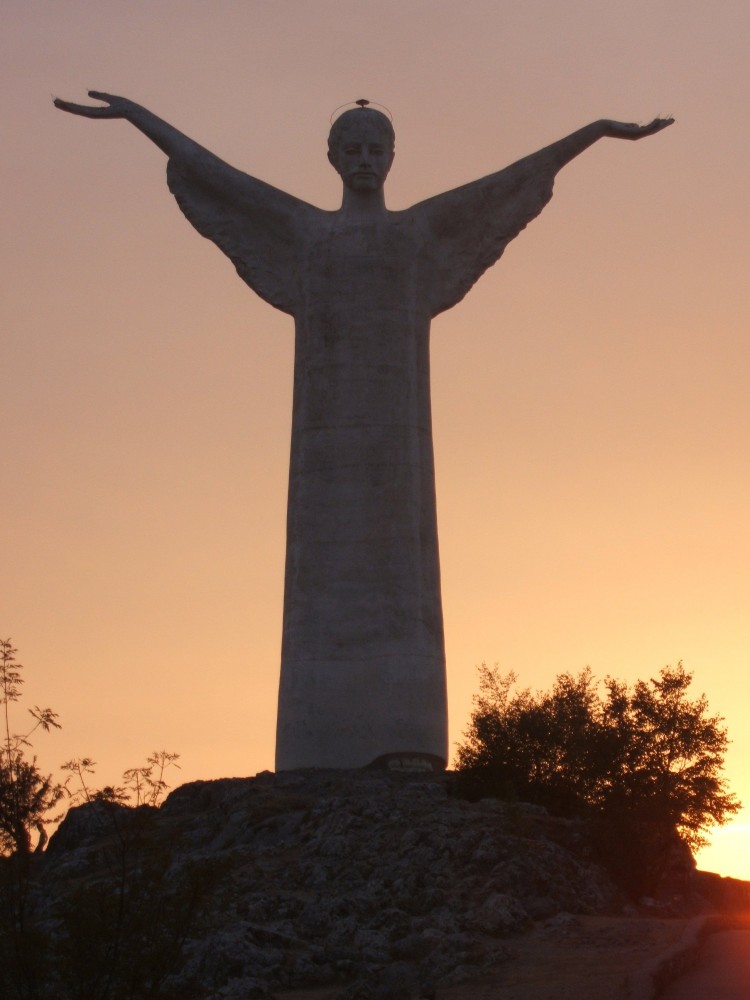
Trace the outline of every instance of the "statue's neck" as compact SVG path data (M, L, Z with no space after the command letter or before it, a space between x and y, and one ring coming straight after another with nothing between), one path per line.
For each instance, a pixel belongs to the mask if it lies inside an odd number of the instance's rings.
M354 191L344 186L340 213L353 218L360 217L364 219L385 214L387 210L385 205L384 192L382 188L375 191L368 191L364 192Z

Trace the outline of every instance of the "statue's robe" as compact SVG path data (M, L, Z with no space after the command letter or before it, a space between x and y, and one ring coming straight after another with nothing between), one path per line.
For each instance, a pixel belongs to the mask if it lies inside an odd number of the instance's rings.
M168 183L185 215L201 234L215 242L231 259L243 280L269 303L295 317L296 339L281 673L277 736L277 768L365 766L391 754L417 757L443 767L447 760L447 711L430 400L429 335L431 317L455 305L551 197L554 170L528 158L500 172L402 210L353 221L342 212L325 212L244 174L206 153L204 162L169 162Z

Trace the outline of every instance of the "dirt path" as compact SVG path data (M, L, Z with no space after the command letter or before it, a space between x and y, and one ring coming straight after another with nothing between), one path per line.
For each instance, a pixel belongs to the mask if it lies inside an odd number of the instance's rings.
M678 942L688 922L681 919L590 917L576 917L564 915L518 939L508 939L511 955L508 961L496 969L488 980L438 990L437 1000L537 1000L626 1000L630 997L629 980L633 972L646 966Z
M750 995L750 929L736 929L718 932L709 936L702 948L697 964L687 973L675 982L661 995L663 1000L746 1000Z
M685 919L660 919L644 917L582 917L563 914L523 935L506 939L508 958L481 978L468 978L465 983L437 989L436 1000L529 1000L630 1000L629 979L632 973L649 965L679 941L689 921ZM331 1000L342 995L342 987L288 992L280 995L278 1000ZM714 1000L710 992L700 1000Z

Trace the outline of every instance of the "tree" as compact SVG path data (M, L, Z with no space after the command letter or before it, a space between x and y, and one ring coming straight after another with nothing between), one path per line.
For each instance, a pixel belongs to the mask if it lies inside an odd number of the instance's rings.
M668 852L680 841L692 850L707 843L706 830L726 822L741 806L721 775L729 739L721 717L709 714L705 694L692 701L688 695L692 677L679 662L676 668L664 667L657 678L638 682L631 688L624 682L607 676L604 682L604 697L590 670L558 676L551 692L512 691L515 674L501 675L497 668L480 667L480 688L464 743L458 746L456 766L463 791L471 797L490 794L541 803L557 814L590 818L601 857L621 880L637 890L649 889Z
M56 715L50 708L41 709L37 706L28 710L34 722L27 732L20 734L11 731L10 705L20 699L23 666L15 660L16 650L9 639L0 640L0 702L4 707L4 736L0 759L0 854L18 853L24 855L31 851L32 829L39 832L38 850L46 843L45 824L50 821L47 816L63 796L63 787L39 770L36 756L28 758L25 751L31 746L30 737L39 728L48 731L52 728L61 728Z
M722 717L708 714L708 704L705 694L692 701L687 696L692 677L679 662L676 668L665 667L657 678L637 682L630 693L621 682L607 679L608 698L604 708L604 723L612 737L613 752L608 787L604 787L603 803L621 797L634 808L659 810L665 821L673 825L692 849L707 844L705 833L711 827L722 824L740 808L740 803L727 789L721 774L729 739Z

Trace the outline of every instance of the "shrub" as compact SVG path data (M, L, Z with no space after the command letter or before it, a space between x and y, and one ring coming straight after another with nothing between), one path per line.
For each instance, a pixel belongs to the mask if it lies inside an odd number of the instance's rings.
M558 676L551 692L512 691L517 677L483 665L480 669L480 688L464 743L458 746L456 765L460 787L467 796L493 795L540 803L557 814L590 817L600 856L622 884L637 893L651 890L668 853L680 842L692 849L705 845L708 828L722 824L741 807L721 776L729 739L721 717L709 714L705 695L691 701L687 693L693 677L680 664L663 668L658 677L633 685L609 677L604 680L604 697L590 670Z

